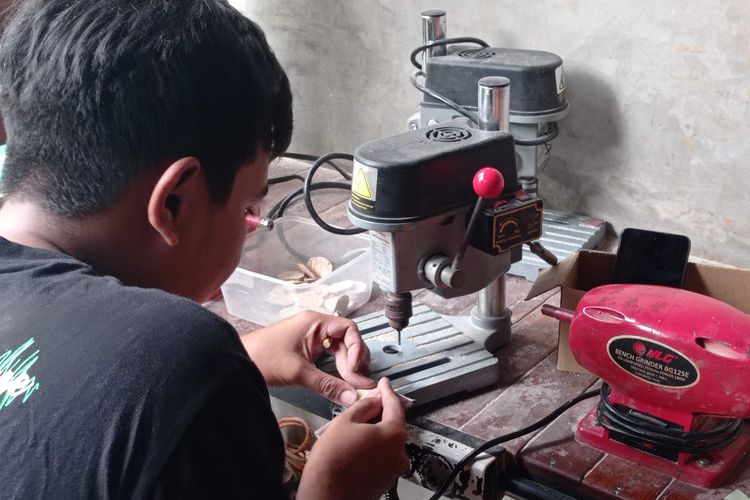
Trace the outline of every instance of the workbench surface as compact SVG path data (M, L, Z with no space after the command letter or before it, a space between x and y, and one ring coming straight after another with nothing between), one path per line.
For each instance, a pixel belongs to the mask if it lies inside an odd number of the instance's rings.
M557 371L556 366L558 321L541 315L540 309L544 302L559 306L559 292L552 291L528 301L523 300L532 286L526 279L509 276L507 284L507 304L512 312L512 343L498 352L502 374L498 384L471 394L447 399L416 410L421 416L443 425L486 440L523 428L545 416L570 399L599 385L595 376ZM735 478L720 490L704 490L575 442L574 434L577 423L597 402L597 397L578 404L542 430L506 443L505 449L518 469L528 477L572 495L598 498L661 499L723 498L736 490L750 496L750 456L746 458ZM315 193L313 200L317 210L327 222L343 226L350 226L344 211L349 194L345 191L325 190ZM423 291L414 294L414 300L426 304L440 314L466 315L477 300L473 295L450 300ZM222 299L207 304L208 308L229 320L242 336L260 327L227 314ZM271 166L270 177L295 174L306 175L308 164L285 160ZM286 194L301 186L300 181L271 185L264 209L268 209ZM384 309L383 294L375 284L371 301L348 316L355 317ZM342 180L336 171L321 168L315 180ZM285 215L309 216L300 200L291 205Z

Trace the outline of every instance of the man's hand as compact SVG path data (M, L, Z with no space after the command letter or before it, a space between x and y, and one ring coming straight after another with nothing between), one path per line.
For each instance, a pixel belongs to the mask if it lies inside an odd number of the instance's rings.
M350 499L376 499L397 482L399 476L407 472L409 465L406 449L405 413L401 403L387 379L381 379L378 385L380 395L360 399L343 413L332 420L320 438L312 448L303 472L297 494L298 500L319 499L335 500ZM376 423L368 423L377 418L381 419Z
M376 383L361 373L369 371L369 352L355 324L346 318L334 317L310 311L306 311L242 337L243 345L269 385L300 385L342 405L349 406L357 399L355 388L372 388ZM323 340L330 338L331 346L329 351L334 355L337 369L343 380L323 372L314 366L313 362L325 352Z

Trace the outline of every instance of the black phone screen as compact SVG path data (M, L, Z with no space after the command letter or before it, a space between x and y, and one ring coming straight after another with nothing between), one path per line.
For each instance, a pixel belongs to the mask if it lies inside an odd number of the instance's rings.
M638 229L628 228L623 231L617 253L613 275L611 283L653 284L681 288L683 281L690 250L690 240L686 236Z

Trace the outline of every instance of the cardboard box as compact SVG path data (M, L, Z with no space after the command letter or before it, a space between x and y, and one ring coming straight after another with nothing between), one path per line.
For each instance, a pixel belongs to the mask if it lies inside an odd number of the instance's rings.
M555 266L542 271L528 294L527 299L537 296L556 287L561 287L561 307L574 310L585 292L599 286L609 283L613 271L615 259L615 254L586 250L581 250L575 255ZM712 297L722 301L750 315L750 270L690 262L687 267L684 283L684 289ZM560 322L558 349L558 370L588 373L585 369L578 364L572 354L569 344L569 324Z

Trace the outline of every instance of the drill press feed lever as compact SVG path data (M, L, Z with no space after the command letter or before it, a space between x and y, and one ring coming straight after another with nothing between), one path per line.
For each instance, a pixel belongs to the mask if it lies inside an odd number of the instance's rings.
M576 437L580 441L633 462L654 468L685 481L711 488L719 485L750 449L750 434L743 420L750 416L750 316L718 300L684 290L652 285L605 285L586 292L574 311L545 306L542 313L570 323L570 346L577 361L609 385L609 393L604 386L600 406L592 410L579 424Z

